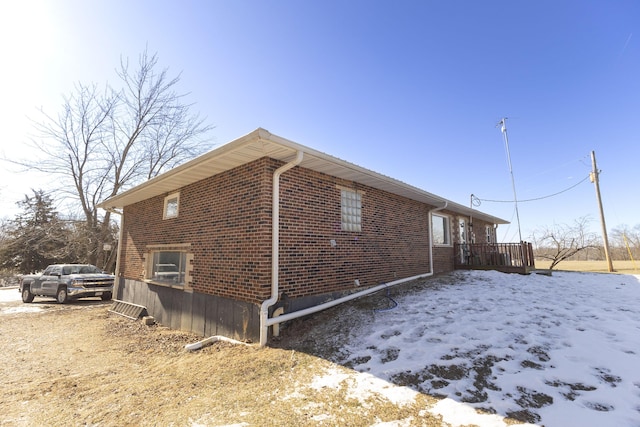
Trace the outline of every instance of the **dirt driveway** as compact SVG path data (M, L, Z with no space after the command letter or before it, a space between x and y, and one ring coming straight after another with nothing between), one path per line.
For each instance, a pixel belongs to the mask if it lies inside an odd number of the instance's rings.
M49 299L38 298L31 304L22 304L16 290L0 289L0 345L2 349L0 410L0 426L66 425L117 426L133 425L192 426L339 425L366 426L389 422L393 425L441 426L441 418L429 415L424 409L434 404L435 400L424 395L403 404L375 393L357 396L349 395L348 387L328 387L317 381L326 372L339 372L348 380L349 370L312 355L290 349L217 344L195 352L185 352L184 345L201 339L194 335L142 324L107 312L110 305L95 298L60 305Z

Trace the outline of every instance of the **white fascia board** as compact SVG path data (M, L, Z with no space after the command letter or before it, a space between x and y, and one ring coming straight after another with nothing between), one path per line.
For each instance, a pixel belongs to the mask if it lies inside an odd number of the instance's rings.
M120 208L153 197L171 192L190 184L265 156L286 162L295 157L298 151L304 151L304 158L300 166L306 168L356 182L427 204L438 207L447 201L447 210L487 221L496 224L509 224L504 220L469 208L400 181L273 134L261 127L252 132L217 148L118 195L102 202L97 206L106 209Z

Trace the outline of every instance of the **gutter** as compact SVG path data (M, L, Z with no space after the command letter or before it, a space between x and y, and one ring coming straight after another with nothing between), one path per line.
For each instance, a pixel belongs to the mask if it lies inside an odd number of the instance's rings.
M448 202L444 200L444 205L433 209L429 210L429 244L430 248L429 267L429 272L383 284L336 299L325 303L272 318L268 318L268 307L277 301L277 275L276 277L275 300L273 300L274 296L274 289L272 285L272 298L263 302L261 309L260 318L261 322L260 345L262 347L266 346L267 339L268 327L279 323L315 313L354 299L377 292L384 289L413 280L433 276L433 244L432 221L432 213L447 208ZM274 268L277 274L277 264ZM277 263L277 257L273 257ZM275 184L275 173L274 175L274 186Z
M279 295L279 284L278 280L279 268L279 217L280 199L279 190L280 176L285 172L301 163L305 152L298 150L296 158L277 169L273 175L272 208L272 261L271 284L271 296L261 304L260 313L260 346L265 346L268 338L268 309L277 302Z

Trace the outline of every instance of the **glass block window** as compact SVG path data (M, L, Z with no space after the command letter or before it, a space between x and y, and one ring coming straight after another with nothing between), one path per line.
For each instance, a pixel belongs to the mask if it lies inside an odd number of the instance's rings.
M356 191L341 189L341 229L344 231L361 232L362 228L362 194Z

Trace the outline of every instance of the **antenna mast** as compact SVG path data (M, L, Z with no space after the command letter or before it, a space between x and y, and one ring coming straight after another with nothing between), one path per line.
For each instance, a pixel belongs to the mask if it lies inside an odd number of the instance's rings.
M518 226L519 239L521 243L523 241L521 231L520 219L519 215L518 204L514 175L511 161L510 154L508 139L506 124L507 117L501 119L498 123L501 127L501 131L504 137L505 144L509 169L511 177L514 199L515 209Z

